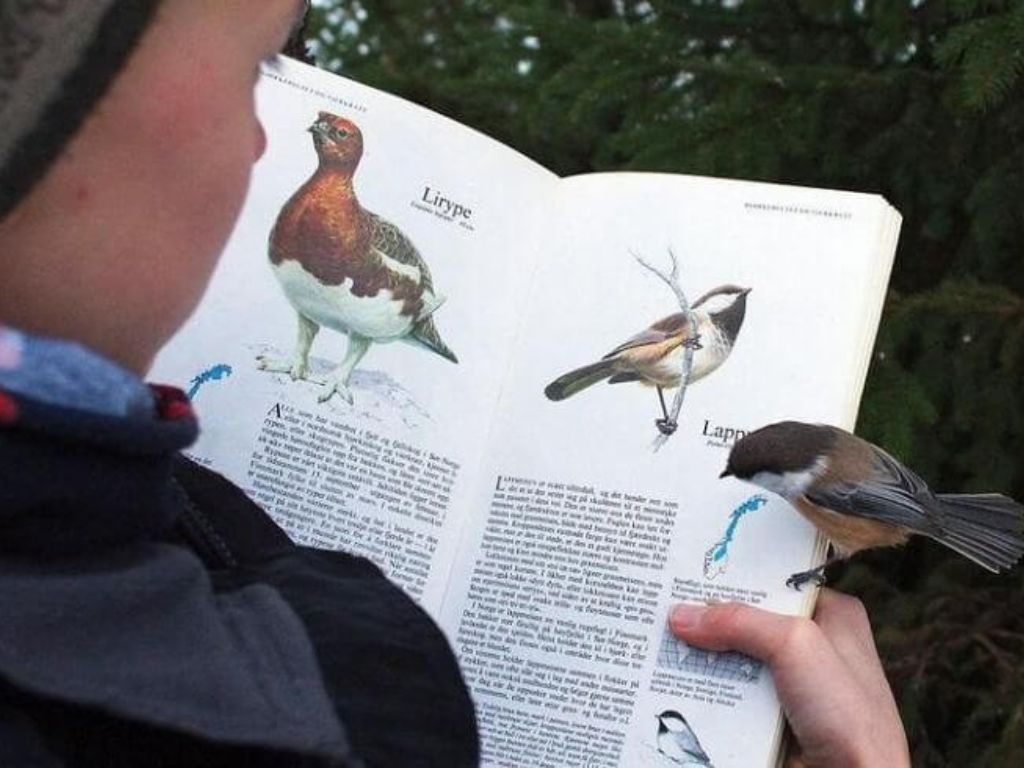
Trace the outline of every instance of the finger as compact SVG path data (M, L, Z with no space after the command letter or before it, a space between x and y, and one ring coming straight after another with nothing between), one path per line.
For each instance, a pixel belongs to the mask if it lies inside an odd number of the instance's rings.
M887 704L893 699L876 646L867 613L862 603L856 598L826 589L820 596L814 619L827 639L850 670L855 680L879 699L879 703Z
M809 618L779 615L744 604L733 603L708 606L683 605L674 607L669 619L670 630L687 643L714 650L737 650L763 660L769 664L782 707L798 741L804 749L809 764L848 764L906 765L906 743L895 707L883 676L880 686L871 686L869 692L837 651L823 629ZM825 607L826 622L832 631L842 628L838 616L852 614L841 600ZM897 762L864 762L865 751L900 756ZM840 611L830 615L837 605Z
M740 603L728 603L708 606L680 605L675 607L670 615L669 626L675 634L688 643L711 650L737 650L765 661L773 667L787 668L796 662L805 667L810 660L837 664L841 662L819 627L808 619L778 614Z
M867 613L862 603L857 598L828 589L822 589L818 597L813 618L839 655L855 673L868 672L874 675L883 674L878 658L870 623Z
M830 590L822 590L815 612L814 620L850 671L851 676L874 700L876 706L886 708L895 712L897 708L876 647L868 615L862 603L856 598Z
M844 724L855 722L863 702L861 689L820 628L808 618L780 615L740 603L705 606L680 605L673 609L669 623L671 631L687 643L712 650L736 650L765 661L771 668L779 698L800 742L806 744L804 724L826 722L838 743L846 743L855 735L843 731ZM828 681L828 695L823 697L822 681Z

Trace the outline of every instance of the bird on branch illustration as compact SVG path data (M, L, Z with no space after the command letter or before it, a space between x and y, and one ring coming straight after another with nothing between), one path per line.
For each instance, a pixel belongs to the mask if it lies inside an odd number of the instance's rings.
M406 341L456 363L458 358L442 339L432 317L446 299L435 291L429 268L412 242L397 226L361 206L353 183L363 152L363 136L355 122L323 111L309 129L319 161L318 168L282 207L269 238L269 262L298 318L298 337L291 359L276 360L264 355L257 359L262 370L289 373L293 380L307 378L309 350L321 326L348 335L348 347L344 358L326 381L317 399L322 402L337 394L352 404L348 383L352 373L372 344Z
M655 422L663 433L670 434L677 426L670 418L665 405L663 389L679 387L682 377L682 356L687 347L693 350L692 368L686 384L700 380L719 368L729 356L742 326L746 310L746 301L751 289L722 284L695 300L690 308L696 323L690 322L685 314L680 312L665 317L613 349L599 360L561 375L545 388L545 395L552 401L564 400L601 381L607 380L611 384L638 382L656 389L663 416Z

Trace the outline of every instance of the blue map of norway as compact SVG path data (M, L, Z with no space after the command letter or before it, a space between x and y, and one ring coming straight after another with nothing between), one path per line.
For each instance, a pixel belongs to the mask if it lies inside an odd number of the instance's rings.
M224 364L217 364L207 369L190 380L190 387L186 394L189 399L194 399L197 395L202 387L209 382L223 379L231 376L233 371L230 365Z
M741 518L748 513L758 509L768 503L768 498L760 493L750 497L734 509L730 516L726 530L722 538L713 544L705 553L703 570L705 578L711 580L725 572L728 566L728 552Z

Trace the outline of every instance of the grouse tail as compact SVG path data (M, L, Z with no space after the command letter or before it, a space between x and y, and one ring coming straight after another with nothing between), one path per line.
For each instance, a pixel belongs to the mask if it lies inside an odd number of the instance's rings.
M414 325L409 335L410 339L431 351L454 363L459 363L456 355L443 341L434 323L431 315L428 315Z
M1012 568L1024 554L1024 506L1002 494L986 494L941 494L937 496L942 516L941 531L931 536L936 540L994 573Z
M610 377L614 372L614 360L602 360L597 362L574 370L562 375L549 384L544 391L545 395L552 401L559 401L567 398L590 386Z

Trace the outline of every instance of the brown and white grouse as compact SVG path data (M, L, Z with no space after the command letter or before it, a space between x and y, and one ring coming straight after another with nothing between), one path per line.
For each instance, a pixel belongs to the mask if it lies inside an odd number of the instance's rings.
M319 160L317 171L286 201L270 234L269 255L272 268L298 318L298 338L291 360L277 361L261 355L257 364L264 370L288 372L294 380L307 377L310 345L322 325L349 336L346 356L325 383L319 399L322 403L336 393L352 403L348 383L353 371L373 343L385 343L399 340L414 343L456 363L457 357L442 340L432 317L445 298L435 293L430 271L417 249L398 227L361 206L352 181L363 152L363 136L354 122L322 111L310 130Z

